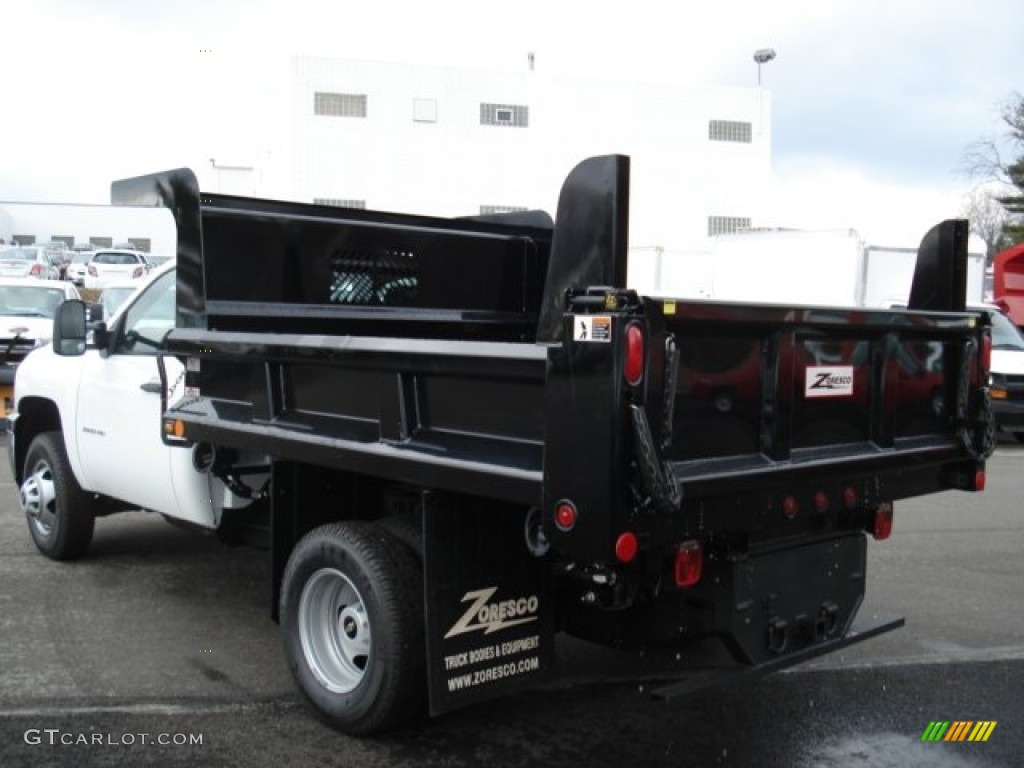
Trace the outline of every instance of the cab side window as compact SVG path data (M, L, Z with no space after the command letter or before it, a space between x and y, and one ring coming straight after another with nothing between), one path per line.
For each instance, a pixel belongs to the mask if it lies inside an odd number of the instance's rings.
M139 299L128 309L124 319L124 324L115 346L114 352L120 354L155 355L163 343L164 336L175 326L176 308L176 273L172 271L164 275L151 285Z

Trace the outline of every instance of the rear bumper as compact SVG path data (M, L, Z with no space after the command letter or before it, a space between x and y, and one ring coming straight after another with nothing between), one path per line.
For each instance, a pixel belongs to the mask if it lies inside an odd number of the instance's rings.
M1024 431L1024 401L992 399L991 405L997 428L1003 431Z
M772 673L805 662L818 656L824 655L904 626L905 621L902 617L897 618L882 619L855 625L845 636L810 646L755 666L732 668L704 673L694 678L660 687L652 691L653 696L667 702L707 688L737 682Z

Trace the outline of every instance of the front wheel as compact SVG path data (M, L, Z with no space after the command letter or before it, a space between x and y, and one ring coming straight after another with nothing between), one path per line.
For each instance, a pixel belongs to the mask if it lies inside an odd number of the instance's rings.
M318 527L300 540L291 554L282 580L280 611L286 655L290 669L305 697L324 721L336 729L349 734L367 734L382 731L408 721L422 705L426 691L425 641L422 572L411 550L382 527L367 522L348 522Z
M62 434L55 431L38 434L30 444L26 456L20 493L20 502L26 517L30 534L37 547L42 553L55 560L68 560L80 557L88 550L93 535L95 519L91 497L81 489L68 462Z

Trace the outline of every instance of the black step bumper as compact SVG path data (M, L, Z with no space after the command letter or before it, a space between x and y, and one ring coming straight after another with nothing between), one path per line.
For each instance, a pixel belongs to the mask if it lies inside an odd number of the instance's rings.
M905 620L901 617L880 619L855 625L845 636L806 647L755 666L746 666L702 673L692 678L652 689L652 696L665 701L671 701L701 690L748 680L800 664L816 657L834 652L846 647L877 636L904 626Z

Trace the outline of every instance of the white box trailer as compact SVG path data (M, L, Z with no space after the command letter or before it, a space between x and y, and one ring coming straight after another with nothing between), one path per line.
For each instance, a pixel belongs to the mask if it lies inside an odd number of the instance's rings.
M640 246L630 248L628 262L627 285L641 294L656 297L688 298L707 299L712 297L714 285L714 253L709 249L669 249L659 246Z
M917 255L917 248L901 248L869 245L865 248L863 263L864 274L861 280L862 292L859 303L866 307L882 307L907 304ZM985 268L986 256L984 243L972 237L968 247L968 266L966 299L968 303L982 303L984 299Z
M864 244L855 229L817 231L789 230L752 231L711 237L714 260L713 298L720 300L801 305L857 306L858 288Z
M738 302L854 307L881 307L908 302L918 247L871 245L854 229L837 230L753 230L709 238L707 250L676 250L659 247L634 248L630 249L629 286L647 294ZM983 242L973 236L969 242L967 301L982 302L984 290L985 247Z

